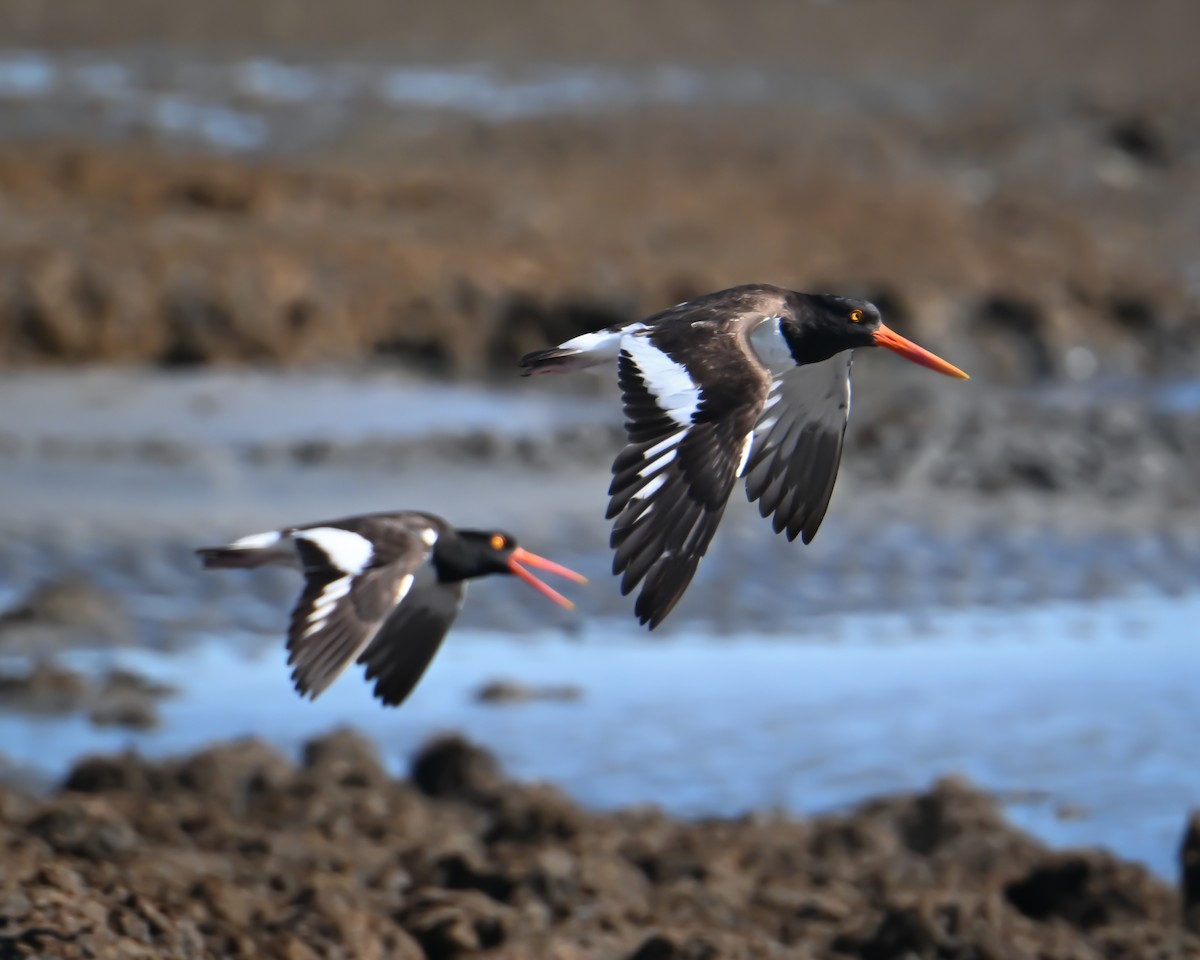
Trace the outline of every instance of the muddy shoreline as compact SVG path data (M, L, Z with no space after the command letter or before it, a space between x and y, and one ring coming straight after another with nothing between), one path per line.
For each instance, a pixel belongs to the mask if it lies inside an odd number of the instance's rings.
M148 763L128 755L82 761L50 797L0 791L0 828L7 857L0 889L0 937L12 956L107 957L270 956L570 958L832 957L1182 957L1200 955L1195 928L1195 829L1188 834L1182 892L1102 852L1051 852L1004 822L991 799L961 781L946 780L917 795L869 801L853 811L799 821L766 812L732 820L677 822L649 808L592 815L547 786L511 782L488 754L458 739L436 741L415 756L408 780L390 780L367 743L344 731L308 743L300 765L253 741L225 744L172 762Z

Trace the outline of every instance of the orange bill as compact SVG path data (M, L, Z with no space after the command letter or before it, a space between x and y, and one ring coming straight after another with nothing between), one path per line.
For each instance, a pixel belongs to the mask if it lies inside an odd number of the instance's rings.
M969 375L946 361L894 332L882 324L874 334L874 341L877 346L886 347L913 362L933 370L944 375L960 379L969 379Z
M519 564L524 563L579 583L587 583L586 577L566 567L532 553L518 546L511 553L508 565L513 574L519 577L551 600L569 609L574 609L574 603L556 591Z

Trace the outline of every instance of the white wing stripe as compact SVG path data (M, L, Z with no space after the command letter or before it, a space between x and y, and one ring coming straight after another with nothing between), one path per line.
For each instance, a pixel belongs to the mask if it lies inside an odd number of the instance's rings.
M333 527L317 527L298 531L293 534L293 538L306 540L314 545L324 553L332 565L345 573L352 575L360 574L368 565L374 553L374 548L370 541L360 535L344 529Z
M314 601L307 618L308 625L303 635L306 638L313 635L322 628L338 602L348 594L351 586L351 576L347 576L331 581Z
M648 460L665 451L676 444L686 434L686 430L681 430L674 433L645 451L643 457Z
M755 437L755 431L751 430L746 436L743 442L739 463L735 475L737 477L741 477L744 473L750 456L751 450Z
M700 389L693 381L686 368L657 348L646 338L628 334L623 336L620 343L621 349L627 352L641 372L646 388L653 394L660 409L679 425L685 427L691 426L700 400Z
M665 475L659 474L649 482L637 493L633 499L642 500L649 498L663 486L667 479Z
M404 599L410 590L414 581L414 575L408 574L399 581L396 591L394 600L394 604L397 605Z
M677 449L673 448L645 465L637 474L643 478L657 472L674 460L677 454Z

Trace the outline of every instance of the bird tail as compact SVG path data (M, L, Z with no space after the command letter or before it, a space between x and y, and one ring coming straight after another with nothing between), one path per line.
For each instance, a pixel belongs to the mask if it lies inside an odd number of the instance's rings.
M251 569L271 564L283 564L295 566L297 561L295 550L289 541L280 539L276 544L266 545L248 545L240 546L236 543L223 546L198 548L195 553L201 558L204 569Z
M560 347L528 353L517 362L522 369L522 376L566 373L594 365L597 361L582 350Z

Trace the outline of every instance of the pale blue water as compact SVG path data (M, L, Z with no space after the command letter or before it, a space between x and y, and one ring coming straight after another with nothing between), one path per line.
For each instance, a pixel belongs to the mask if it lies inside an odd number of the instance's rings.
M655 643L624 621L591 623L576 637L549 632L521 642L509 635L464 629L455 631L414 696L401 710L383 710L351 673L314 704L299 700L290 689L280 644L263 651L262 637L207 642L184 656L128 651L103 656L181 686L183 695L164 703L162 728L146 734L93 728L83 720L0 715L0 740L11 759L53 775L81 754L132 747L153 756L191 751L214 739L254 734L295 753L304 739L343 724L373 737L390 768L400 774L413 751L436 731L459 730L495 751L513 776L552 781L589 806L605 808L650 802L685 815L730 814L771 806L806 813L842 808L872 795L927 787L939 775L962 774L1005 799L1011 819L1054 845L1099 844L1171 878L1187 810L1200 804L1200 701L1195 694L1200 648L1194 639L1200 596L1049 605L1001 612L932 610L919 616L837 616L810 625L810 634L829 638L817 643L751 636L716 638L695 630ZM496 706L474 703L472 691L496 678L580 687L581 700Z
M170 144L230 153L301 149L335 140L366 113L403 123L437 112L494 122L563 114L584 115L659 106L803 103L816 108L927 115L956 100L956 92L893 76L871 79L807 73L790 64L698 68L679 63L636 68L597 64L465 62L461 63L303 62L260 57L237 59L203 59L164 49L141 48L104 52L0 48L0 138L86 134L99 140L146 134Z

